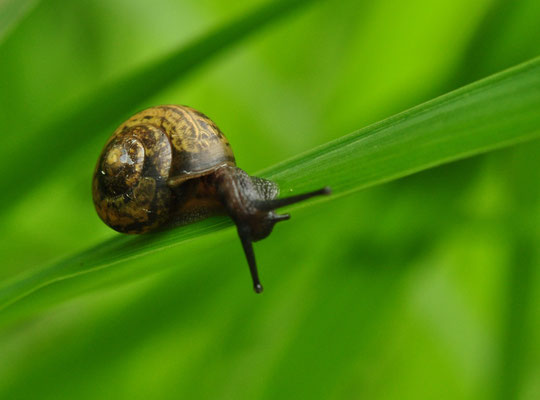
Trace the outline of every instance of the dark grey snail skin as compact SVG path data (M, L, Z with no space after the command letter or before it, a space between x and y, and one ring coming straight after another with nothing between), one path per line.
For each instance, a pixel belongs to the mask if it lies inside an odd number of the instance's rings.
M230 144L214 122L198 111L186 106L164 105L147 109L133 116L119 127L106 144L96 166L93 181L93 197L96 210L101 219L112 228L123 233L136 234L159 230L172 225L184 225L215 215L229 215L235 224L249 265L255 292L260 293L263 289L259 279L252 243L268 236L276 223L291 218L288 214L276 214L275 209L302 201L314 196L330 194L328 187L315 191L277 200L279 192L277 184L268 180L250 176L236 165Z

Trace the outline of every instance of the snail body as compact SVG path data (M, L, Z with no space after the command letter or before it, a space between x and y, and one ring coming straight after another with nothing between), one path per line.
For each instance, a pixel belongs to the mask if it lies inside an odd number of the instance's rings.
M286 215L275 214L274 209L306 199L316 195L329 193L329 188L283 199L276 199L280 191L275 183L261 178L251 177L237 166L230 144L215 123L202 113L190 107L173 105L165 105L149 108L136 114L118 127L106 144L95 169L92 188L94 204L98 215L108 226L122 233L136 234L163 229L170 226L187 224L214 215L228 214L236 225L251 271L255 290L258 294L263 290L258 277L252 242L263 239L270 234L275 223L290 218Z

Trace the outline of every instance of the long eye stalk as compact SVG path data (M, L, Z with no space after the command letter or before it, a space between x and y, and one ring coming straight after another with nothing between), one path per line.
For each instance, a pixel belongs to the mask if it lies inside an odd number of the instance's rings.
M282 207L300 202L316 196L323 195L327 195L331 193L331 189L329 187L325 187L318 190L297 195L279 199L260 201L255 202L256 208L261 211L270 211Z
M313 197L321 195L327 195L332 192L328 186L322 189L302 194L280 199L256 201L251 204L260 212L270 212L266 216L267 226L267 230L264 235L258 237L251 232L249 226L240 223L237 228L248 263L253 281L253 286L256 293L260 293L264 290L259 279L252 242L267 236L271 231L274 224L280 221L286 220L291 217L287 214L281 215L273 213L274 209L306 200Z
M263 291L263 287L260 282L253 248L252 241L247 230L238 227L238 233L241 240L242 244L248 263L253 282L253 287L256 293L260 293Z

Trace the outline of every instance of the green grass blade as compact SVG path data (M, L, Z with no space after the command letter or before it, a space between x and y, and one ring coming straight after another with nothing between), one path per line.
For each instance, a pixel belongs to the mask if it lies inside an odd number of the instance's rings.
M442 164L540 137L540 57L530 61L437 98L358 131L269 169L263 174L281 183L282 190L302 190L328 184L340 195L395 179Z
M0 198L1 209L5 212L10 204L14 204L25 192L33 187L36 182L42 179L66 159L65 154L70 154L73 149L82 147L112 126L117 125L124 120L146 100L226 50L300 7L313 3L318 0L284 0L266 4L207 34L185 47L181 48L154 64L99 89L68 110L56 121L45 127L42 131L26 135L26 139L16 143L16 148L9 150L0 161L0 171L10 171L16 164L20 169L18 174L6 173L3 178L5 185L13 188L9 197L4 196ZM39 156L27 158L27 149L30 144L33 149L39 149ZM32 179L21 180L19 176L32 176ZM47 160L45 169L43 159ZM25 160L24 165L19 162Z
M540 137L540 59L536 59L428 102L315 149L263 172L263 176L276 180L282 186L282 193L310 189L330 184L334 190L334 195L318 201L328 201L363 188L392 180L445 163ZM52 283L107 269L114 264L209 234L230 225L223 219L212 219L197 224L161 233L136 237L119 236L87 251L5 283L0 288L0 307L3 308Z
M35 8L39 1L40 0L7 0L0 3L0 46L6 38L11 32L23 19L29 12Z

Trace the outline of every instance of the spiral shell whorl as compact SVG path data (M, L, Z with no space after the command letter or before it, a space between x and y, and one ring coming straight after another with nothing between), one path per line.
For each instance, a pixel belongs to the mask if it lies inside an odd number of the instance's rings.
M93 182L94 203L99 216L110 226L114 229L125 233L138 233L151 230L158 226L168 219L169 206L171 194L167 183L172 163L172 150L168 135L159 128L152 125L143 125L121 126L107 144L99 160Z

